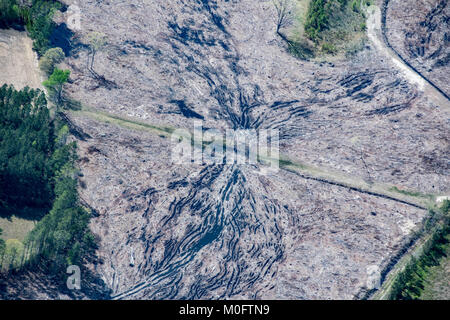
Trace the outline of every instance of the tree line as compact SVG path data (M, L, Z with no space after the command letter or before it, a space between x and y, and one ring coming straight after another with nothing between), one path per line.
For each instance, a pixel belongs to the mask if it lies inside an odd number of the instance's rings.
M10 208L19 205L49 205L51 209L36 225L27 237L24 244L20 243L0 241L0 262L4 269L12 270L37 264L54 272L62 272L67 265L80 263L84 257L96 247L93 235L90 232L88 226L90 215L79 203L77 191L76 146L74 142L67 144L68 128L57 118L51 121L45 97L40 90L24 89L18 92L11 86L4 85L0 89L0 151L1 159L0 170L1 191L0 198L3 205Z
M13 27L18 28L23 28L24 25L33 41L33 48L41 57L50 47L50 41L49 39L56 25L53 21L53 16L56 11L60 10L63 6L60 2L53 0L35 0L29 1L7 0L0 0L0 28L9 28Z
M88 226L90 217L90 213L80 205L77 190L77 171L75 163L77 158L76 151L76 145L73 141L72 143L63 145L55 151L53 159L55 165L58 169L55 173L54 181L55 183L54 189L55 197L52 208L48 214L38 222L25 241L24 255L28 258L27 262L30 267L39 263L40 267L44 267L54 273L64 273L67 266L75 264L80 265L83 259L96 249L96 242L93 235L90 231Z
M28 88L18 91L12 86L3 85L0 89L0 210L16 212L20 217L20 207L43 208L49 213L42 217L37 215L33 219L40 219L23 243L17 240L0 241L0 271L21 269L38 265L51 273L65 275L66 266L73 264L83 265L83 260L96 249L96 242L88 227L90 214L79 202L77 190L76 142L67 143L69 130L59 113L64 102L63 93L63 86L68 80L70 72L56 67L64 58L64 52L59 48L52 48L49 39L55 26L52 19L55 12L63 7L58 1L46 0L18 1L14 0L0 0L0 28L24 26L33 40L33 48L40 56L39 67L49 77L43 84L49 93L48 97L56 106L55 116L51 118L46 97L42 91Z
M24 243L11 241L0 241L0 270L15 270L38 264L53 273L64 272L66 265L82 263L84 258L96 248L95 240L88 227L90 213L80 205L77 191L76 142L67 143L69 132L68 128L58 116L51 118L44 93L37 89L25 88L17 92L13 86L3 85L0 89L0 207L7 211L21 212L14 209L24 206L48 208L49 212L39 221L28 235Z
M430 240L425 243L422 253L419 257L412 257L404 270L399 273L394 282L391 289L389 299L394 300L416 300L420 298L423 291L425 282L431 267L439 265L443 258L447 257L447 250L450 245L450 219L449 215L450 204L450 200L445 200L441 208L441 210L444 215L444 224L435 232Z
M54 173L58 168L54 166L52 155L54 148L54 126L52 122L44 93L39 90L25 88L18 92L11 86L3 85L0 89L0 208L7 209L19 209L23 207L50 207L54 197L53 193L52 180Z
M353 12L360 13L363 4L370 5L370 0L352 0L350 3L349 0L312 0L309 5L306 21L304 26L306 35L312 40L317 42L321 37L321 33L329 28L330 24L330 20L334 18L334 10L344 10L347 6L351 6Z

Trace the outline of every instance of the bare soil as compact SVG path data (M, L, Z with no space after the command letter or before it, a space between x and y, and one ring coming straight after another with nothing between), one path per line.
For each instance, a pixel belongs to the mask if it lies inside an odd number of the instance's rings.
M40 71L38 67L38 59L36 54L32 49L33 44L31 39L27 36L26 32L22 32L10 29L6 30L0 30L0 85L7 84L12 84L15 88L19 90L27 86L31 88L38 88L42 89L42 79Z

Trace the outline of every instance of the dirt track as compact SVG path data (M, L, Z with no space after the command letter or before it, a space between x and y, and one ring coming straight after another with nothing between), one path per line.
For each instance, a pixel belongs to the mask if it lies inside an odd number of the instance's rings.
M375 6L368 8L369 15L367 22L368 38L374 43L375 47L391 59L393 64L403 72L405 76L412 84L417 85L418 89L425 92L425 96L438 105L438 106L450 109L450 101L447 95L434 84L431 82L401 57L392 47L389 43L385 33L386 25L386 18L385 16L387 8L386 6L383 10ZM385 1L384 6L388 5L389 1Z

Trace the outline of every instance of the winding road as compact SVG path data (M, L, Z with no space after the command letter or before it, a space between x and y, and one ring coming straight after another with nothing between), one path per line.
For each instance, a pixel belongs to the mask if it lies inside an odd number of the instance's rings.
M390 0L384 0L382 9L375 6L369 7L367 11L369 15L367 20L368 36L378 50L391 58L393 63L403 72L410 82L417 85L419 89L423 91L427 98L440 107L450 109L450 97L430 80L421 73L402 57L390 44L386 32L387 28L386 23L386 16ZM408 262L411 256L421 251L424 244L431 237L430 233L426 233L419 238L411 242L404 252L402 256L394 257L395 262L390 264L389 269L385 271L382 281L380 289L369 294L366 298L370 299L381 300L388 299L390 287L393 283L398 273L402 271L404 267Z
M432 102L441 107L450 108L450 99L448 95L431 81L421 73L402 57L390 44L386 34L387 27L386 22L386 16L389 4L389 0L384 0L382 9L376 6L372 6L367 9L369 16L367 20L367 24L368 36L378 50L391 59L393 64L402 71L410 82L417 85L418 87Z

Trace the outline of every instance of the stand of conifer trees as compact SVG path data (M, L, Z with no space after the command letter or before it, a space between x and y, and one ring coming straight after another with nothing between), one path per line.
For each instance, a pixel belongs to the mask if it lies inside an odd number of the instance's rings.
M45 267L55 272L63 271L67 265L82 263L81 259L95 248L95 241L88 227L90 215L79 203L77 189L76 146L74 142L66 144L68 129L58 117L51 119L46 99L42 91L26 88L17 92L12 86L3 85L0 89L0 207L5 211L21 212L16 208L24 206L49 209L49 213L43 217L32 217L36 219L42 218L30 232L24 244L0 241L0 270L21 268L39 263L41 267Z
M448 215L449 211L450 201L445 200L441 210L445 216L443 225L435 232L430 240L425 243L422 253L419 257L412 257L411 259L403 271L399 273L392 286L389 299L394 300L410 300L419 299L424 288L424 283L430 267L437 266L446 255L447 248L450 246L450 218Z

